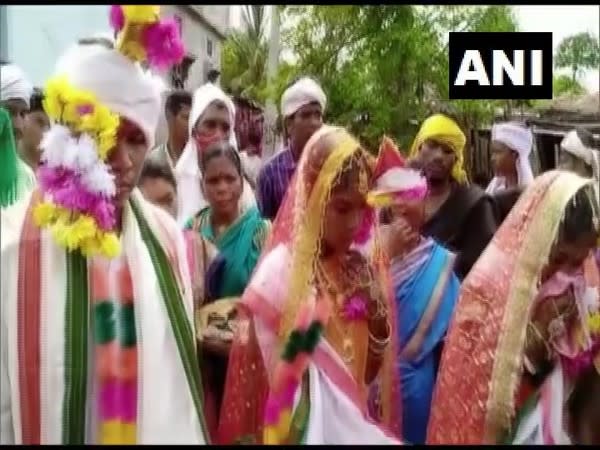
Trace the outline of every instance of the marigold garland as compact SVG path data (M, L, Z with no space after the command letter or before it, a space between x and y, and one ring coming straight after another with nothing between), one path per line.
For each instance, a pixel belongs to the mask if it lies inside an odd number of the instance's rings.
M87 133L96 142L100 159L105 161L111 149L115 147L117 140L117 133L120 121L118 115L112 112L104 105L99 102L93 93L80 90L73 88L65 76L61 76L50 79L47 83L44 91L45 95L43 102L44 109L51 120L65 125L77 133Z
M116 190L113 173L106 162L111 152L117 145L117 135L120 123L119 115L100 102L95 93L75 88L66 76L57 76L47 82L45 89L44 109L54 124L44 137L42 143L42 164L38 171L38 183L45 198L34 208L34 218L38 226L48 229L58 244L72 251L78 249L86 256L98 254L111 258L120 254L120 243L115 232L116 216L114 197ZM160 20L160 7L156 5L112 5L109 17L110 26L119 34L116 49L135 62L147 61L152 66L164 69L183 59L184 49L180 38L178 25L175 20Z
M97 100L93 93L74 88L64 75L49 80L46 86L43 106L49 117L55 124L45 136L42 145L42 166L38 171L39 185L46 198L34 208L34 218L38 226L49 229L57 244L72 251L78 249L86 256L98 254L111 258L120 254L120 244L113 228L116 221L112 198L107 193L115 192L114 179L105 163L111 150L117 146L117 134L120 121L119 116ZM85 153L87 158L83 163L78 163Z
M112 5L110 12L110 24L114 31L118 33L117 48L125 55L134 61L140 62L147 61L151 67L164 71L174 64L180 63L185 55L185 50L181 40L179 26L175 19L160 19L160 7L155 5Z

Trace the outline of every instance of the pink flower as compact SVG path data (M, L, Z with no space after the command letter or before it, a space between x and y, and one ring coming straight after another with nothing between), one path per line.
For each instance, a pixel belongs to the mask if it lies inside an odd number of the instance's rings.
M363 296L357 293L347 299L344 303L342 313L344 320L349 321L355 321L365 319L367 316L367 303Z
M150 65L160 70L165 70L175 64L180 63L185 55L185 50L179 34L179 24L173 19L166 19L159 22L146 26L143 32L143 43L147 54L147 58Z
M78 106L77 110L78 114L82 116L85 115L93 113L94 109L94 106L90 104L86 104L88 105L82 105Z
M117 32L121 30L124 27L125 19L123 11L120 5L111 5L109 15L109 19L111 27Z
M45 166L38 167L37 175L40 187L43 192L51 195L53 200L57 205L69 210L89 215L95 219L99 227L103 230L108 231L113 229L116 223L115 207L112 199L106 197L95 193L89 192L81 182L79 175L69 169L61 168L49 168Z
M571 378L575 378L594 364L594 359L600 349L600 340L595 340L592 344L592 346L586 350L579 352L576 356L571 358L561 355L561 361L566 372Z

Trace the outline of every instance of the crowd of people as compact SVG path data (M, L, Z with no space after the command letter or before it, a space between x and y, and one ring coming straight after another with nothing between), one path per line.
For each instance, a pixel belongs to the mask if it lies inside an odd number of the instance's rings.
M153 6L114 6L110 11L116 37L83 39L67 50L43 90L33 89L22 69L4 61L0 67L1 344L0 442L13 444L600 444L600 153L590 132L580 128L565 134L558 169L534 176L529 160L534 145L532 131L518 122L495 123L491 135L494 177L485 190L470 182L463 160L468 140L456 120L437 113L423 121L406 158L390 138L383 136L378 152L370 152L344 128L325 123L328 96L314 79L305 76L289 84L280 101L285 146L267 161L237 146L234 101L214 83L207 83L191 93L180 89L169 93L162 109L161 92L141 64L156 58L157 48L144 50L144 26L162 25ZM169 131L166 142L154 143L159 116L164 113ZM260 148L259 133L252 133L251 147Z

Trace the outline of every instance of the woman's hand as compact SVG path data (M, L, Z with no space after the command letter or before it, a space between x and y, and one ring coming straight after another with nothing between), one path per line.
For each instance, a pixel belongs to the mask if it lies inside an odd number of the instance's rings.
M396 217L392 223L383 228L384 232L383 233L384 246L390 258L397 258L401 257L414 248L419 241L420 237L419 233L412 228L405 219L401 217Z

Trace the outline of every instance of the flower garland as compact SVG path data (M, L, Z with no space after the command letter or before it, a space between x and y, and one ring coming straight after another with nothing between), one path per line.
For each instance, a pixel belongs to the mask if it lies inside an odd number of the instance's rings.
M119 35L117 46L121 51L135 61L147 61L153 67L159 70L165 70L174 64L180 63L185 55L184 47L179 34L179 25L174 18L159 20L160 7L156 5L112 5L110 11L110 25Z
M56 77L47 82L43 106L49 117L55 124L45 135L42 142L42 165L38 171L38 181L45 198L34 210L34 217L38 226L48 228L58 244L70 250L80 249L84 255L101 254L109 258L118 255L121 246L114 230L116 220L113 199L116 190L113 176L105 162L110 152L117 145L117 133L120 121L119 116L100 103L93 93L74 89L65 77Z
M319 342L330 311L325 302L318 302L312 310L308 304L302 305L298 314L294 328L285 344L281 357L276 366L271 389L268 396L265 408L263 440L265 445L278 445L285 444L289 435L293 415L294 397L302 377L310 362L310 358Z
M561 360L565 369L565 371L570 377L575 378L590 367L595 364L600 354L600 312L591 312L585 320L591 339L591 345L588 347L578 352L576 356L570 358L561 356Z
M45 90L44 108L53 124L42 140L42 165L38 171L39 186L45 198L34 208L34 218L38 226L49 229L56 242L71 251L78 249L86 256L99 254L112 259L120 253L120 244L114 229L117 221L114 199L116 192L114 177L107 163L110 152L116 147L120 117L99 101L94 93L74 88L65 75L48 80ZM165 69L183 59L184 49L180 39L178 25L174 19L159 20L160 7L155 5L112 5L110 11L109 23L118 34L116 49L134 62L146 62L159 69Z

